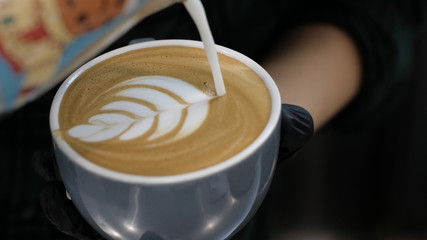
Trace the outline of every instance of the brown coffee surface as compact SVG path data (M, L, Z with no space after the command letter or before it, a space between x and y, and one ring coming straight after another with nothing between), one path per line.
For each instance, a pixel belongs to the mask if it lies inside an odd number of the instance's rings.
M190 135L176 141L168 142L168 139L173 137L176 131L172 131L153 142L147 142L147 134L131 140L124 141L116 137L108 140L97 142L87 142L71 136L68 131L75 126L88 123L91 117L102 112L101 108L111 101L111 96L106 96L105 92L121 82L137 77L154 75L167 76L183 80L193 85L206 94L214 96L215 90L209 64L203 49L178 46L144 48L113 57L94 66L77 77L65 93L60 107L59 116L60 130L56 132L80 155L86 159L100 166L116 171L133 174L151 176L171 175L185 173L209 167L230 158L240 152L256 139L264 128L270 115L271 103L269 92L263 82L257 74L243 63L219 53L219 59L227 92L224 96L216 97L209 101L209 112L203 124ZM151 132L155 130L158 119L155 119ZM183 109L183 115L187 114Z

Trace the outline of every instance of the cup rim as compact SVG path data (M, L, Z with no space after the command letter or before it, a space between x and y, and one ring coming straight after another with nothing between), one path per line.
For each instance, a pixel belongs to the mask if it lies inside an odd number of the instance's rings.
M270 94L271 100L271 110L268 122L258 137L243 150L232 157L212 166L191 172L173 175L161 176L147 176L125 173L105 168L95 164L84 158L71 148L72 147L53 132L59 128L59 122L58 117L60 104L65 92L78 76L91 67L111 57L130 51L145 48L164 46L181 46L203 48L203 44L201 41L172 39L167 40L156 40L129 45L110 51L99 56L86 63L76 70L62 83L54 97L51 107L49 119L50 119L50 129L54 143L54 146L64 153L68 159L88 171L102 177L122 182L141 184L165 184L183 182L203 178L230 168L240 162L253 153L265 142L275 129L280 119L281 107L280 95L277 87L274 81L268 73L257 63L248 57L236 51L216 44L217 52L233 58L245 64L258 74L264 82Z

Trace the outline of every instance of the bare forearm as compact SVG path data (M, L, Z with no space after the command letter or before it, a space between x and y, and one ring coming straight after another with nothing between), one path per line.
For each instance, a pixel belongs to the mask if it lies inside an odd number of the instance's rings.
M315 130L321 127L344 107L350 101L354 98L360 86L361 80L361 66L358 51L351 38L339 29L328 25L310 25L298 29L294 32L283 39L280 46L273 53L263 64L265 68L276 82L282 97L282 102L298 105L308 110L313 117Z

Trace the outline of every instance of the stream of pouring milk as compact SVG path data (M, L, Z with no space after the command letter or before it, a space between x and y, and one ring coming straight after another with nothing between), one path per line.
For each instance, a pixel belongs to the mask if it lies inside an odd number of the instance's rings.
M200 0L185 0L183 3L196 25L203 43L213 76L217 96L223 96L226 92L221 72L216 49L212 34L210 30L204 8Z

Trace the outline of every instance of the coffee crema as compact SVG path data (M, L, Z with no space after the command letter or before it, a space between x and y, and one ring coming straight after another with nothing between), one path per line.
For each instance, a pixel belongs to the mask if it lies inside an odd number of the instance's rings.
M211 166L228 159L244 149L257 138L267 124L271 109L271 102L269 92L261 78L246 65L232 58L219 53L220 65L227 93L220 97L215 96L215 90L210 67L203 49L179 46L165 46L140 49L117 55L99 63L80 74L68 88L63 97L59 111L59 121L60 129L56 131L79 155L96 164L112 170L136 175L155 176L174 175L198 170Z

